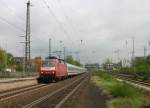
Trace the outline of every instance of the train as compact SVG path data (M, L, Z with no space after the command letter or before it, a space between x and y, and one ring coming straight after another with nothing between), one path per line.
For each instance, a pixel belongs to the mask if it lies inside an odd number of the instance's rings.
M49 57L49 58L43 61L42 66L41 66L39 71L39 75L38 80L37 78L38 83L42 83L42 82L46 83L54 81L56 82L60 80L65 79L69 77L72 77L77 75L82 74L87 72L87 69L86 68L77 66L67 63L62 59L60 59L56 57Z

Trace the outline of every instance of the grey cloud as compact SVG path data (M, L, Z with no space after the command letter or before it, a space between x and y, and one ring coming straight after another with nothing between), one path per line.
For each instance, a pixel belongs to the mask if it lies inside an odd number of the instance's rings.
M146 45L149 49L148 43L150 32L150 6L149 8L150 0L46 0L55 15L60 23L62 27L58 23L52 14L48 10L43 3L42 0L31 0L32 5L31 10L31 25L32 47L32 56L37 56L39 55L46 56L48 51L48 38L52 38L53 45L53 50L61 49L59 42L61 39L65 47L67 47L68 51L80 51L80 55L82 63L89 62L98 62L102 63L107 57L112 57L116 58L114 51L119 48L123 59L126 55L127 50L130 52L132 51L132 37L135 37L136 53L137 56L143 55L143 46ZM0 17L7 19L11 23L21 28L25 29L25 24L26 4L27 0L3 0L0 3ZM0 21L0 46L5 47L4 43L8 43L8 50L17 56L23 56L23 45L19 42L24 40L18 37L25 34L24 32L17 29L1 20ZM126 47L125 43L126 39L128 42L128 49L124 48ZM83 40L83 44L81 46L80 40ZM67 32L68 36L63 32ZM4 6L3 2L6 4ZM94 51L96 53L91 53Z

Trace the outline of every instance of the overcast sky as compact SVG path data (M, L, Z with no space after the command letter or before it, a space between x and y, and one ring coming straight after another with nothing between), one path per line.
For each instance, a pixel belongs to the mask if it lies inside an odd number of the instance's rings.
M150 52L150 47L148 43L150 39L150 0L31 0L32 7L31 8L31 45L31 54L33 57L41 55L43 57L48 55L48 39L51 38L52 40L52 51L61 50L65 45L68 56L70 53L68 52L79 52L79 54L75 54L73 55L83 63L92 63L96 62L101 63L107 59L105 58L112 58L113 62L117 61L117 54L114 52L119 49L120 51L120 58L126 58L131 56L132 48L132 40L134 36L135 42L135 56L143 56L143 47L146 46L148 55ZM14 56L23 56L23 43L19 43L25 40L21 36L25 35L26 9L26 4L27 0L0 0L0 46L6 49L10 52L14 54ZM59 42L62 41L62 43Z

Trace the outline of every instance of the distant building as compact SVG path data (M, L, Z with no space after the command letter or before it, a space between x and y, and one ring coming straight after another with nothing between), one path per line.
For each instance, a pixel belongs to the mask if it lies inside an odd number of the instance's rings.
M114 64L112 63L107 63L103 65L103 67L105 70L109 70L109 71L113 70Z
M134 58L136 59L134 60L143 61L145 60L145 57L141 56L139 56Z
M93 70L98 70L102 68L102 66L97 63L93 63L95 64L85 64L85 68L87 68L87 70L90 70L88 71Z
M36 57L33 59L31 59L31 64L37 64L41 65L42 63L42 57L38 56L40 57ZM15 57L13 58L16 65L17 64L24 64L25 60L24 62L24 57Z
M30 61L32 61L32 64L35 64L41 66L42 65L42 61L43 61L41 56L37 56L39 57L36 57Z
M24 62L24 57L13 57L15 64L23 64Z

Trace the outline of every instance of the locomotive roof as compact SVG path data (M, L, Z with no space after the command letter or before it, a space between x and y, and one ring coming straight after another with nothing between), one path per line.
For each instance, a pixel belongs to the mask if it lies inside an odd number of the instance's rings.
M65 60L58 58L54 56L50 56L46 58L46 60L55 59L63 61Z

